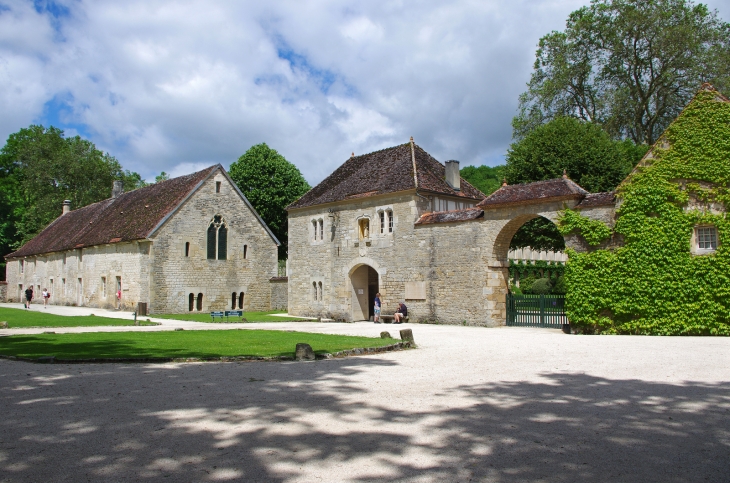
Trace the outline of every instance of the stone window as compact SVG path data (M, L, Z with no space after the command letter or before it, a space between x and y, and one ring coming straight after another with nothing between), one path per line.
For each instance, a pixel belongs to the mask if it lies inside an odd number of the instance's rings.
M193 293L189 293L188 299L188 303L189 311L192 312L194 308L195 302L195 296Z
M185 245L185 257L189 257L190 249L190 242L186 242Z
M386 215L384 211L380 211L379 213L380 223L380 233L384 235L386 228Z
M231 303L231 310L235 310L236 309L237 295L234 291L232 294Z
M19 260L19 271L22 275L24 272L24 260Z
M83 253L82 249L79 249L78 252L78 261L79 265L83 263Z
M52 294L54 293L54 280L52 277L49 281L50 289L49 291L51 295Z
M216 181L215 185L216 187L216 193L220 193L221 189L221 183L220 181Z
M203 295L202 293L198 293L197 297L196 310L198 311L202 311L203 305Z
M107 290L106 287L106 277L102 276L101 279L101 283L100 296L105 299Z
M227 260L227 225L220 215L216 215L211 222L207 231L207 259Z
M243 249L243 258L246 259L247 259L247 246L248 245L244 244Z
M64 278L62 278L62 293L63 297L66 297L67 293L66 292L66 279Z
M717 249L718 245L718 236L716 226L696 226L693 235L691 243L691 252L698 255L714 253Z
M321 219L316 220L312 220L313 238L314 241L324 241L324 224L323 219L319 218Z
M318 300L321 301L323 300L323 285L321 281L319 282L318 283Z
M122 281L120 276L117 276L116 279L116 290L117 292L122 290Z
M322 219L320 219L318 220L319 232L319 238L320 240L324 240L324 234L323 236L324 230L323 228L324 224Z
M64 252L63 257L63 265L66 265L66 255Z
M313 232L313 240L316 241L317 241L317 232L318 234L317 226L317 222L316 220L312 220Z
M244 292L240 292L238 300L238 308L241 310L243 310L244 306L244 298L245 296Z
M386 210L387 217L388 221L388 233L393 233L393 211L391 210Z
M363 218L358 221L359 235L359 239L370 239L370 223L368 218Z
M317 284L316 282L312 282L313 288L313 293L312 291L313 296L313 300L316 301L318 300L318 295Z

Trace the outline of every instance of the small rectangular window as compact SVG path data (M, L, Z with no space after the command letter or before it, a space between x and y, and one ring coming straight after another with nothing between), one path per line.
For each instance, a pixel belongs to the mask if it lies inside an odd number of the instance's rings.
M106 295L106 277L101 277L101 287L100 294L103 299Z
M19 271L21 274L24 273L24 260L19 260Z
M221 182L219 181L217 181L216 184L216 193L220 193L221 186Z
M243 250L243 258L246 259L247 259L247 245L244 245Z
M715 227L701 227L697 229L697 237L698 249L704 249L713 250L717 249L717 232Z
M388 218L388 231L389 233L393 233L393 214L392 210L388 210L387 212Z
M323 231L323 220L319 220L319 236L320 240L324 240Z
M380 233L383 234L385 233L385 212L381 211L380 213L379 211L380 223Z
M185 245L185 257L189 257L190 247L190 242L186 242Z
M312 220L313 230L313 234L314 232L313 238L315 242L317 239L317 232L318 234L317 226L317 222L315 219L313 222Z

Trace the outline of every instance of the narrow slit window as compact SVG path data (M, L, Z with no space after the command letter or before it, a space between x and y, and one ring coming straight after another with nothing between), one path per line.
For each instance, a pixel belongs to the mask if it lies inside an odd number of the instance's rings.
M232 294L231 303L231 310L235 310L236 309L237 295L234 291Z
M24 260L20 260L19 263L19 271L21 274L24 273ZM65 255L64 258L65 260Z
M190 242L186 242L185 245L185 257L189 257L190 247Z
M315 301L319 300L317 298L317 286L316 282L313 282L313 300Z
M216 183L216 193L220 193L221 189L221 183L222 182L218 181Z
M244 306L244 292L240 292L238 300L238 308L241 310L243 310Z
M391 210L387 210L388 226L388 233L393 233L393 222L394 224L393 215L393 211Z
M380 211L379 213L380 223L380 233L383 234L385 233L386 215L384 211Z
M195 295L192 293L190 293L188 297L188 308L191 313L194 309L195 299Z
M318 222L319 224L319 238L320 240L324 240L323 231L323 220L320 219Z
M243 258L246 259L247 259L247 247L246 243L243 247Z
M198 293L197 297L197 301L196 306L197 311L202 311L203 303L203 295L202 293Z
M227 260L227 229L225 225L222 225L218 230L218 260Z
M319 301L322 301L323 299L323 287L322 282L318 282L318 291Z
M317 231L318 233L317 226L317 221L315 220L316 221L312 221L313 229L313 238L315 242L317 239Z

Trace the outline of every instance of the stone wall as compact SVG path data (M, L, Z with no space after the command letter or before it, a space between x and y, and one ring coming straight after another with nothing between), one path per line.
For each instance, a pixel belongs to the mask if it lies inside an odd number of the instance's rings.
M270 279L270 290L271 310L281 310L285 311L288 310L288 277L274 277Z
M289 212L289 314L305 316L322 316L346 320L365 319L360 307L367 287L359 267L367 264L378 273L378 283L383 305L383 314L393 313L399 301L405 300L412 321L491 326L503 325L506 317L506 296L508 284L508 249L513 235L525 222L539 215L556 222L559 210L576 205L576 200L557 200L537 205L516 205L485 210L484 218L473 221L420 225L413 224L428 206L428 200L408 192L395 196L371 198ZM394 215L394 233L380 234L378 211L392 208ZM358 221L366 218L370 220L370 240L359 240ZM312 220L324 220L325 240L314 240ZM313 284L323 283L322 300L315 300ZM405 298L409 292L426 294L414 299Z
M33 285L35 303L42 302L40 293L46 287L51 294L49 304L112 308L116 307L116 294L118 280L122 288L122 309L135 311L138 301L147 301L149 285L141 275L147 268L149 261L149 242L117 243L19 259L10 259L7 263L8 295L6 299L10 302L22 302L24 298L24 291L28 286Z
M7 298L7 287L8 285L6 281L0 281L0 303L2 303L6 302Z
M243 310L258 311L269 310L271 292L269 279L277 275L277 245L257 218L244 202L226 176L219 172L204 183L159 230L153 237L152 257L150 267L150 313L183 313L189 311L189 297L192 293L196 301L193 310L197 310L197 295L203 294L201 311L233 309L232 294L236 294L236 309L240 292L245 293ZM207 247L206 232L215 215L220 215L227 226L227 256L225 260L207 259ZM221 183L220 192L216 192L216 181ZM186 244L190 245L185 257Z

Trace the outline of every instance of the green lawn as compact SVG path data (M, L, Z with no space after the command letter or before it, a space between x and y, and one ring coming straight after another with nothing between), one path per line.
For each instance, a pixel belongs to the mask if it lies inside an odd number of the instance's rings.
M283 311L267 311L265 312L244 312L244 318L249 322L286 322L297 321L306 322L310 320L315 321L317 319L307 319L272 316L271 314L279 314ZM188 321L205 322L212 323L213 321L209 312L190 312L182 314L153 314L149 317ZM216 322L226 322L226 317L222 318L216 318ZM237 322L238 318L233 317L229 318L229 322Z
M96 316L63 316L50 314L46 312L42 306L33 306L28 310L24 309L0 308L0 321L7 321L9 328L54 327L102 326L119 326L134 325L133 316L130 314L129 320L122 319L108 318ZM155 325L157 324L145 322L139 319L140 325Z
M124 358L204 358L246 356L272 357L281 356L293 356L297 343L309 343L316 353L329 353L355 348L376 347L394 344L398 340L350 336L262 330L202 330L197 331L134 332L20 335L0 337L0 355L30 358L45 356L54 356L59 359Z

